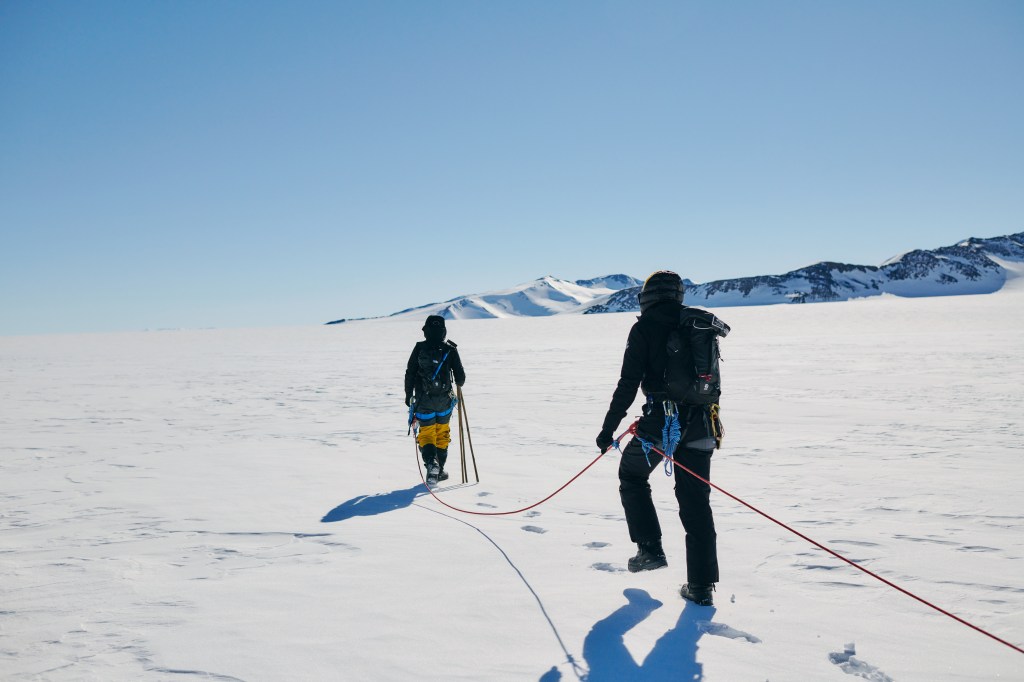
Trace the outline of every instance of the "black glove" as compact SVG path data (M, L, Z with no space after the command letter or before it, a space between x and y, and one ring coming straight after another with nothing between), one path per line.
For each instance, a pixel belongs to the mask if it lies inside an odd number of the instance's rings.
M597 435L596 442L597 446L602 454L606 452L613 445L614 439L611 430L604 429Z
M409 407L412 403L412 394L406 394L405 399L405 405Z

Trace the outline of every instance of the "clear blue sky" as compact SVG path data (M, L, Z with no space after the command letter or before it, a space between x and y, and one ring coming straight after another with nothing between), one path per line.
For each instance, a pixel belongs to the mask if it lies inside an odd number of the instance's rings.
M983 0L710 2L403 1L6 1L0 4L0 334L305 324L375 314L515 284L548 274L573 279L622 272L640 277L668 267L696 281L783 272L824 259L874 265L899 252L1024 230L1024 2Z

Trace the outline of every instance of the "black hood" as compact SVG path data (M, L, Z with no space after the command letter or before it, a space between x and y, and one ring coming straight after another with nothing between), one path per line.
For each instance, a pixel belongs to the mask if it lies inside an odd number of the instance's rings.
M437 315L432 315L427 318L422 329L425 339L432 342L439 343L443 341L446 337L446 327L444 318Z
M674 301L662 301L651 305L644 310L638 319L668 326L673 326L679 323L680 319L680 312L685 306Z

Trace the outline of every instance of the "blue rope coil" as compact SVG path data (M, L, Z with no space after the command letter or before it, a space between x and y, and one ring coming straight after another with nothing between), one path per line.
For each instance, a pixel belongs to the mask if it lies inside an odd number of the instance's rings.
M665 424L663 428L662 435L663 451L667 453L674 454L676 448L681 439L681 428L677 413L674 409L671 414L665 414ZM674 468L671 462L666 458L664 462L666 476L672 477Z

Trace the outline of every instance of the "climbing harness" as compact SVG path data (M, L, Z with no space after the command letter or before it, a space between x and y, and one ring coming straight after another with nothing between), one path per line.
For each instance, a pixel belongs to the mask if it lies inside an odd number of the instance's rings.
M662 407L664 414L664 425L662 429L662 451L674 453L681 439L683 428L679 420L678 404L670 400L662 401ZM653 469L649 456L652 449L653 443L634 433L643 450L648 466ZM667 459L664 463L664 472L667 477L672 477L674 469L671 463ZM649 399L648 405L654 405L653 401ZM617 447L617 440L613 444ZM687 425L690 419L688 415Z
M438 411L430 413L413 413L416 420L424 421L450 415L456 406L457 400L453 398L450 407L443 411Z

